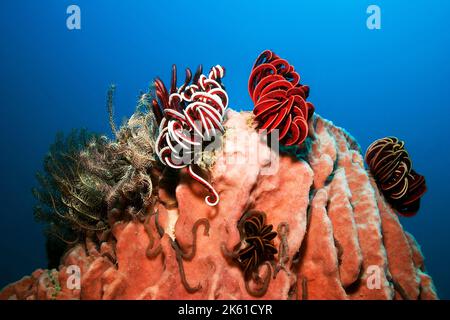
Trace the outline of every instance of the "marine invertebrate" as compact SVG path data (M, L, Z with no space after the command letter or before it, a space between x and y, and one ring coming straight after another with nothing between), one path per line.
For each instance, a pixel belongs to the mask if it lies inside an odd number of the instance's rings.
M149 214L146 219L144 223L144 229L147 234L149 238L149 243L146 249L146 256L150 259L152 259L159 255L162 251L162 247L160 244L154 248L155 246L155 238L151 229L150 224L150 220L153 215ZM154 214L157 215L157 213Z
M142 111L138 106L137 110L127 122L117 133L117 140L110 144L110 152L116 155L116 168L120 170L121 174L117 176L115 186L108 195L107 200L109 209L116 207L130 215L144 217L151 206L154 192L153 186L157 181L158 177L153 169L156 162L154 155L156 131L156 122L152 112Z
M266 225L266 216L264 212L254 210L250 210L243 215L239 221L237 226L240 234L241 242L236 245L231 253L222 242L221 249L224 256L232 260L239 265L244 275L246 288L249 293L256 297L260 297L264 295L269 285L272 274L271 264L273 262L278 251L273 244L273 239L277 236L277 232L273 231L273 225ZM262 280L258 273L262 266L266 266L266 273ZM251 280L261 285L259 289L253 290L250 286ZM287 228L284 224L281 229ZM287 233L287 230L282 231Z
M108 112L109 120L110 127L113 133L117 136L117 129L114 120L114 104L113 106L114 99L114 95L116 87L113 83L109 88L107 94L107 108Z
M107 105L111 129L115 135L115 140L109 141L105 136L102 148L96 148L94 144L81 152L80 159L83 165L102 180L108 182L104 190L106 204L108 213L119 214L123 216L143 218L148 212L153 202L153 185L157 179L153 168L156 161L154 156L156 129L156 120L150 109L149 94L143 94L133 115L117 131L113 119L113 104L112 100L115 87L111 87L108 91Z
M40 186L32 191L39 202L35 207L35 217L47 224L48 243L47 250L51 267L59 264L59 259L68 246L87 236L92 237L94 241L102 241L114 219L134 217L143 218L154 203L153 180L157 179L153 170L156 129L155 118L149 108L149 95L143 95L134 114L118 131L113 122L113 95L115 87L111 86L108 92L107 105L110 123L115 139L111 140L106 137L91 133L85 130L73 130L66 138L61 134L57 135L56 139L44 161L45 174L38 173L37 178Z
M374 141L368 148L366 152L365 159L371 172L382 192L388 201L398 213L407 216L415 215L420 207L420 199L426 191L425 178L412 169L412 162L408 153L404 147L404 142L395 137L387 137Z
M305 85L300 85L300 76L286 60L282 59L270 50L266 50L257 58L252 70L248 83L248 89L253 102L255 106L253 112L259 129L264 130L269 134L275 130L279 130L279 139L282 144L287 146L296 145L301 145L308 135L308 121L314 112L314 106L306 100L309 94L309 87Z
M159 79L155 80L156 96L153 102L154 112L159 123L159 133L156 143L156 153L163 164L174 169L181 169L187 167L189 175L208 189L211 194L205 198L207 204L214 207L219 201L219 196L211 184L200 175L194 171L194 166L198 163L206 143L219 138L219 134L225 132L222 124L228 104L228 97L221 81L225 74L225 69L218 65L212 68L207 77L201 73L203 68L198 68L190 84L192 76L190 69L186 69L186 77L183 85L177 89L176 65L172 69L172 77L170 91L167 90L163 82Z
M34 209L35 218L39 221L46 223L49 261L51 265L58 264L60 256L67 246L76 242L81 237L89 233L105 230L107 226L106 207L103 201L104 197L103 181L84 167L80 161L80 154L82 150L90 145L98 144L102 145L102 137L84 130L74 130L65 137L62 133L57 134L56 138L44 160L44 173L37 173L38 186L32 190L34 195L38 202ZM60 239L65 245L59 244Z
M195 287L191 287L188 282L186 276L184 269L183 260L190 261L194 258L196 252L197 244L197 231L199 226L202 225L204 226L204 236L209 236L209 231L210 227L209 220L205 218L203 218L196 221L193 226L192 229L193 240L191 252L187 253L182 249L176 240L170 240L172 248L176 251L176 258L178 265L180 276L182 283L186 290L190 293L194 293L201 289L201 285L199 284Z
M252 272L256 271L259 266L264 262L273 260L277 250L273 244L273 239L277 236L276 232L272 231L273 227L272 225L266 225L266 216L263 212L255 211L248 211L243 217L239 223L239 227L242 239L246 245L237 252L237 260L246 278L249 278Z

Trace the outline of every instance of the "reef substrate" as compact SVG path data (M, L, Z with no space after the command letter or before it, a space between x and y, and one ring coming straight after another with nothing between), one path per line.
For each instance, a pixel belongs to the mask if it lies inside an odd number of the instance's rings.
M39 270L4 288L0 293L0 299L297 299L438 299L431 278L426 272L420 248L412 236L403 229L396 214L380 192L375 182L364 167L362 156L357 142L343 130L316 114L312 116L303 150L297 156L291 152L278 153L261 140L252 123L252 113L227 110L224 143L211 170L211 183L220 196L220 202L215 206L208 206L204 200L209 193L200 183L190 178L186 170L181 170L178 184L175 191L176 205L165 207L164 194L161 189L155 213L142 220L116 221L112 227L112 238L98 245L88 239L68 250L57 270ZM272 225L277 234L274 239L272 233L268 238L277 250L274 260L260 267L258 276L253 279L246 279L240 266L228 255L241 240L241 235L237 226L243 213L251 210L265 212L265 223ZM74 271L79 268L80 286L76 286ZM275 158L278 167L270 171Z

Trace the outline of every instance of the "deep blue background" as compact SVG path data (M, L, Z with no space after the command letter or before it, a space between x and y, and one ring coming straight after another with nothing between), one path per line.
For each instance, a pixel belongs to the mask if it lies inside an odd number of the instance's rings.
M0 287L46 265L43 236L32 215L34 175L57 131L83 126L98 132L109 132L105 107L105 98L108 85L113 82L118 85L116 96L116 119L121 119L132 114L140 90L144 90L157 74L168 80L172 63L177 63L180 69L202 63L206 69L218 63L228 68L225 81L232 108L249 110L252 106L247 91L247 79L254 60L263 49L270 48L293 64L311 90L310 101L314 103L317 113L344 127L357 138L364 150L374 139L393 134L405 140L417 171L426 176L429 191L423 199L421 211L415 218L401 220L406 229L414 234L421 245L427 260L427 266L442 298L450 298L450 282L449 267L450 239L448 202L450 115L449 65L450 49L450 1L384 1L380 0L304 1L234 1L97 1L63 0L44 1L2 0L0 4L0 151L1 211L0 234ZM366 9L370 3L380 5L382 12L382 30L369 31L366 27ZM66 7L71 4L80 5L82 15L82 31L69 31L66 27Z

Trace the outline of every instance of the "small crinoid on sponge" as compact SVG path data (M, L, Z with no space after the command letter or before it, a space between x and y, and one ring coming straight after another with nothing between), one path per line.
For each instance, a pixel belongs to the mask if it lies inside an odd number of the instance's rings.
M228 104L228 97L221 80L225 74L225 69L218 65L212 68L208 76L203 75L201 65L197 70L193 78L190 69L186 69L186 76L184 84L177 88L176 65L172 69L171 87L168 91L160 79L155 80L156 97L153 101L153 107L159 126L159 133L156 143L156 153L163 164L173 169L181 169L187 167L189 175L208 189L212 195L205 197L206 204L213 206L219 202L219 195L209 183L194 171L193 167L200 159L206 142L214 141L225 131L222 124Z
M277 233L272 231L273 227L272 225L266 225L266 217L264 213L256 211L249 211L240 222L240 226L239 227L246 245L246 246L238 251L238 261L243 270L246 277L247 277L260 266L261 263L273 260L277 250L274 246L272 240L276 237Z
M237 263L243 271L246 282L247 291L254 296L262 296L267 290L271 276L270 262L274 261L274 256L278 252L274 245L273 240L277 235L272 225L266 225L266 216L264 212L254 210L250 210L242 216L238 224L238 228L240 233L241 241L235 248L234 256ZM268 264L268 271L260 289L256 291L251 290L249 286L249 280L262 281L255 275L262 264Z
M279 140L282 144L287 146L296 145L301 145L308 135L308 120L314 112L314 106L306 100L309 94L309 87L305 85L300 85L300 76L286 60L280 58L270 50L265 50L257 59L254 65L249 79L248 88L250 95L255 106L253 112L259 129L265 130L269 133L279 129Z
M368 148L366 152L365 159L373 176L382 192L387 200L398 213L407 216L412 216L418 212L420 205L420 199L427 190L424 177L416 172L412 168L412 162L407 151L404 149L404 142L395 137L387 137L374 141Z

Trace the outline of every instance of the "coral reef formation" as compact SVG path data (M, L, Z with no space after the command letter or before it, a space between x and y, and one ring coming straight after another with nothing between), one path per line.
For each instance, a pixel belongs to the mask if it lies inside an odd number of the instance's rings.
M187 68L184 84L177 88L177 69L173 66L170 90L157 78L154 83L154 90L142 95L135 113L118 131L114 122L113 107L114 85L108 90L107 107L114 139L82 132L56 141L45 161L46 174L38 176L42 187L34 192L42 206L35 209L36 216L60 233L55 237L68 245L57 269L39 270L2 290L0 299L389 299L438 299L431 278L425 271L422 254L413 237L404 231L394 211L408 215L418 212L421 197L426 189L424 178L411 169L411 161L402 142L395 138L380 139L369 147L366 158L371 174L365 170L359 145L349 134L314 113L314 106L306 101L310 88L300 84L300 76L288 62L270 51L264 51L255 62L249 81L249 92L255 105L253 113L228 111L228 97L222 82L226 70L218 64L205 76L200 65L194 76ZM279 148L273 144L273 136L282 144ZM64 235L77 236L68 241Z
M437 299L431 277L426 273L420 248L412 236L403 230L398 218L374 179L365 169L358 145L346 132L316 114L311 117L308 130L311 141L301 159L288 152L276 153L257 132L258 123L252 124L252 113L227 110L223 146L210 170L211 182L221 199L217 206L209 206L203 201L207 192L202 184L191 178L186 168L177 171L176 187L170 195L165 186L173 179L171 174L163 175L153 184L154 203L141 220L137 214L131 218L108 220L110 235L99 241L89 235L65 253L58 268L50 270L39 270L0 291L0 299L251 299L255 298L272 299ZM150 175L145 160L139 168L133 160L135 155L121 153L125 167L133 168L122 185L141 174ZM124 201L113 201L119 213L134 205L122 192L117 192ZM129 133L126 146L141 140ZM79 269L80 287L74 285L75 269ZM150 189L136 193L144 198ZM174 196L176 203L169 201Z
M404 142L395 137L387 137L382 139L377 140L370 145L366 153L365 158L371 172L384 196L397 212L406 216L412 216L418 212L420 205L420 199L426 191L425 178L412 169L412 162L407 151L404 147Z

